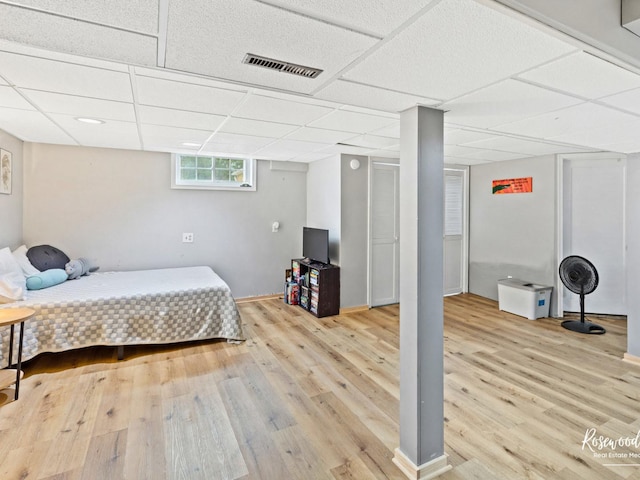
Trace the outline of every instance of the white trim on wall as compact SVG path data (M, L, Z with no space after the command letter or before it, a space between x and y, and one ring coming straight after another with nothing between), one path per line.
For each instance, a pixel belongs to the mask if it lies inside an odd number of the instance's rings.
M564 257L563 254L564 250L563 246L564 238L564 206L563 195L564 173L564 164L566 159L566 155L556 155L556 246L555 265L559 265ZM560 279L559 270L556 273L556 302L555 309L549 315L558 318L564 317L564 287Z

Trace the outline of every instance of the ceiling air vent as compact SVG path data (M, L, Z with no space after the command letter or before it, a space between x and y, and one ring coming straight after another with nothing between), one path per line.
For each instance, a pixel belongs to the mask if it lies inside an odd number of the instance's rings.
M309 78L316 78L323 70L282 61L247 53L243 60L243 63L279 71Z

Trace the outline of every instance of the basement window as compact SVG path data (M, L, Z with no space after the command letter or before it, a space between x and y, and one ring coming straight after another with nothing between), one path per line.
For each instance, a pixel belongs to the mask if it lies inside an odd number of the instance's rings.
M255 175L256 163L255 159L202 156L197 155L176 154L172 155L172 188L181 189L204 189L225 190L256 191Z

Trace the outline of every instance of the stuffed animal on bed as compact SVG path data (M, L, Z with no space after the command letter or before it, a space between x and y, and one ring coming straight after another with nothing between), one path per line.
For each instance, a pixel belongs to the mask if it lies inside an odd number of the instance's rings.
M65 265L65 270L68 276L68 280L76 279L84 275L89 275L89 273L97 271L99 267L93 266L89 260L85 258L81 257L80 258L71 260Z

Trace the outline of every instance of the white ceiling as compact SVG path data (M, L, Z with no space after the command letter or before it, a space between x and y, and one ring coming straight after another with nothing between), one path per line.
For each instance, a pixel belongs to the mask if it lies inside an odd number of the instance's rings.
M627 153L640 151L640 76L636 69L488 0L388 0L375 2L330 0L115 0L109 2L78 0L0 0L0 128L26 141L156 151L200 153L308 162L341 153L399 157L399 112L418 104L445 110L445 161L468 165L548 154L605 150ZM324 70L317 78L299 77L241 63L247 52ZM78 122L77 117L97 118L105 123L94 125Z

